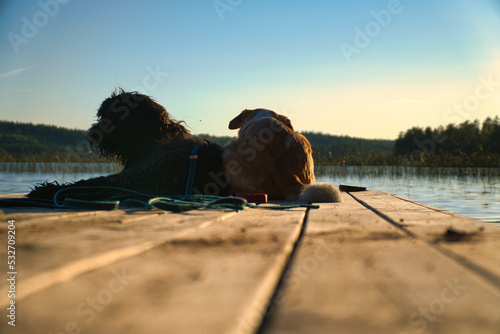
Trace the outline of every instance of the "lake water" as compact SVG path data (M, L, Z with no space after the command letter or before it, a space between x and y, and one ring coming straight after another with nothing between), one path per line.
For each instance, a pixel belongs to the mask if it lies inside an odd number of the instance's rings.
M389 192L434 206L492 223L500 224L500 168L435 168L413 167L387 167L319 166L315 169L318 182L329 182L338 185L342 184L365 187L369 190L379 190ZM101 163L0 163L0 194L28 192L34 184L46 181L58 181L62 183L119 172L120 168L117 164Z
M121 168L118 164L106 163L18 163L0 162L0 194L23 193L30 191L33 185L47 181L51 182L56 180L60 183L65 183L119 172Z
M341 184L365 187L369 190L378 190L390 192L408 198L457 213L500 225L500 168L437 168L415 167L398 167L386 166L382 167L320 166L316 168L317 181L329 182L337 185Z

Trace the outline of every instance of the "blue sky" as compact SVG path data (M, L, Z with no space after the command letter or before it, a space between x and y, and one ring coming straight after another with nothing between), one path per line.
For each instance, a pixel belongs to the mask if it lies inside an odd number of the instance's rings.
M176 118L185 121L194 133L236 135L226 128L230 120L245 108L268 108L288 116L297 130L312 131L369 138L396 138L399 133L411 127L456 123L500 114L500 0L353 0L289 1L251 0L131 1L61 0L19 1L9 0L0 2L0 119L49 124L85 129L93 122L100 103L117 87L138 91L152 96Z

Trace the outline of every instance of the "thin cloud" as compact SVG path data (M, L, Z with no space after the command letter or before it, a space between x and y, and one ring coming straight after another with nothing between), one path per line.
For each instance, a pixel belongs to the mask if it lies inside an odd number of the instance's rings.
M33 68L35 66L30 66L32 67L23 67L19 68L9 71L0 74L0 79L4 79L16 76L25 71Z

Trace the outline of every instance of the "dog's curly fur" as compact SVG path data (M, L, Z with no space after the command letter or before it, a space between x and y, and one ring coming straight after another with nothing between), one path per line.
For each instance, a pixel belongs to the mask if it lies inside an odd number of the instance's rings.
M103 156L120 162L127 168L144 162L145 157L164 143L176 138L185 138L190 136L189 131L179 122L172 119L164 107L148 96L133 92L128 93L121 89L114 93L102 103L97 113L97 120L86 133L92 148Z
M57 191L65 187L94 186L115 186L153 194L173 195L184 194L190 167L190 158L194 145L199 145L197 164L193 188L194 193L217 195L226 195L228 191L228 184L222 163L223 150L221 146L190 134L190 132L182 123L171 118L166 109L150 97L136 92L126 92L120 89L104 100L97 112L97 120L86 133L92 148L103 156L121 163L124 167L123 171L117 174L80 181L70 184L46 183L38 185L27 195L31 198L52 198Z

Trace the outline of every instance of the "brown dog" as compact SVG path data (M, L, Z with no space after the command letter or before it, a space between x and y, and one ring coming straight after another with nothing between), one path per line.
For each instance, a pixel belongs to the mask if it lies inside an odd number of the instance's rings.
M270 199L309 202L341 202L341 196L337 188L328 183L315 184L314 169L311 146L308 140L302 135L294 131L289 119L270 110L264 109L248 109L243 111L229 123L229 129L239 129L238 138L224 146L223 163L232 190L243 194L254 193L267 193Z

